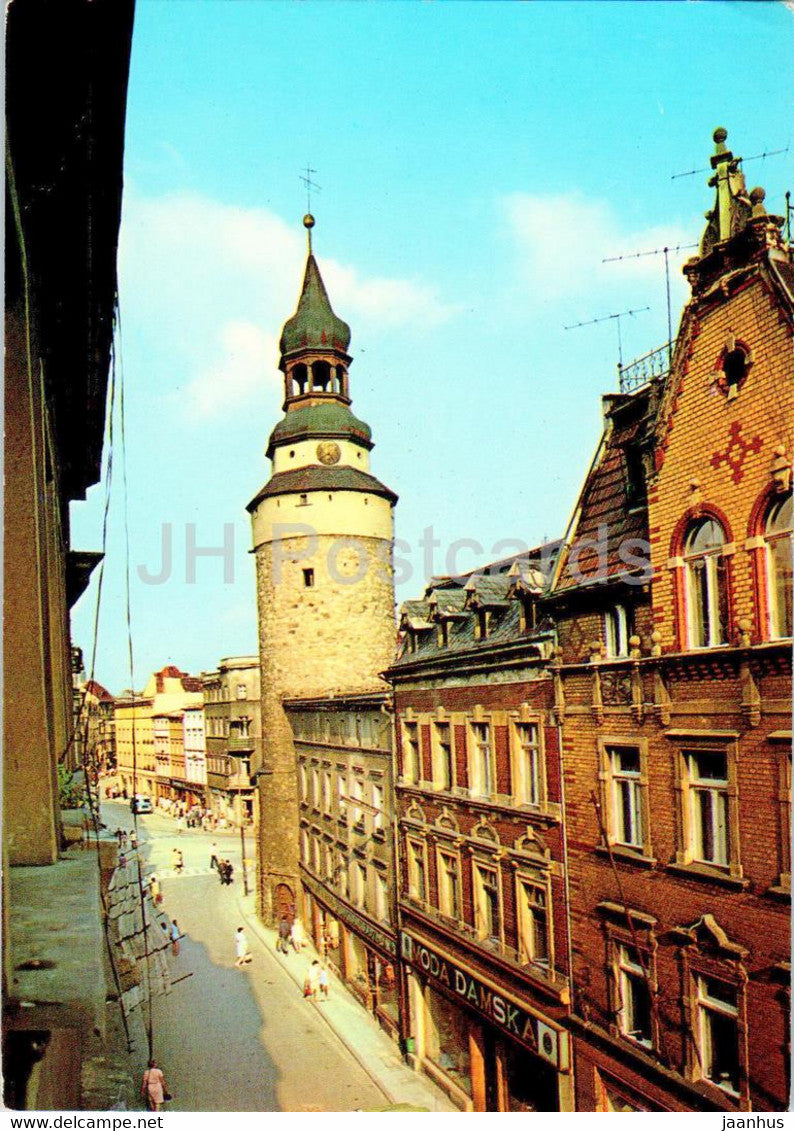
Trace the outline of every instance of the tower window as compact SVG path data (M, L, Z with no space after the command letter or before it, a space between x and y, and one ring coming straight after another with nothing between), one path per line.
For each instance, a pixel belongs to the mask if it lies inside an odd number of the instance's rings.
M315 361L312 366L313 390L326 392L331 381L331 368L328 362L322 361Z
M304 587L309 588L314 587L315 579L314 570L311 568L304 568L302 571L303 575Z
M292 371L293 381L293 393L297 388L297 395L302 395L306 392L306 388L308 381L308 373L307 366L301 363L295 366Z
M310 505L308 499L308 495L304 493L299 496L299 506L306 506Z

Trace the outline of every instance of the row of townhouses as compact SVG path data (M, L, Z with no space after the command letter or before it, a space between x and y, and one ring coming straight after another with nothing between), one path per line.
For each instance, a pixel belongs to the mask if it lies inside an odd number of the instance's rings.
M562 539L463 576L434 579L420 598L404 602L395 639L391 558L395 495L370 473L371 430L350 411L350 328L334 314L311 247L313 217L305 217L310 249L298 307L283 329L284 414L269 438L272 476L249 504L256 560L262 677L259 910L265 922L300 913L320 951L399 1043L410 1062L437 1081L462 1109L484 1111L783 1110L788 1102L790 1045L791 564L792 340L794 272L781 218L766 213L763 189L749 189L720 129L711 161L714 200L698 250L684 268L691 290L674 342L620 371L619 390L603 397L603 434Z
M170 664L152 675L141 693L124 692L114 700L114 723L116 760L115 789L127 798L137 794L151 799L153 803L174 803L183 812L198 806L230 824L251 824L254 818L254 788L251 782L261 759L259 657L240 656L221 659L217 670L193 677Z

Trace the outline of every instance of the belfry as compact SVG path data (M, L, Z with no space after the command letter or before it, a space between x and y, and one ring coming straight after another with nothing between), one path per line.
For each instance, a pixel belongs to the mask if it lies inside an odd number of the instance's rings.
M309 252L297 309L282 329L280 368L284 375L284 415L271 433L266 453L272 464L272 476L247 507L251 515L256 566L262 697L263 770L259 778L260 822L259 914L269 923L295 911L299 883L297 768L291 728L283 707L284 699L377 692L386 688L379 675L392 661L395 642L393 566L393 508L398 497L370 473L371 429L350 410L350 327L333 312L311 245L312 215L304 216Z

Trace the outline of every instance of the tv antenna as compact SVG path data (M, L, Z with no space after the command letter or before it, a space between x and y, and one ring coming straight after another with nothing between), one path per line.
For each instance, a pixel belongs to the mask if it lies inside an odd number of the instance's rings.
M317 171L309 166L307 162L307 166L299 178L306 185L307 197L307 213L311 214L311 194L312 190L321 191L321 186L314 182L311 178Z
M733 159L738 163L742 164L756 160L759 160L776 155L787 153L790 147L787 147L772 151L764 151L763 153L744 158L740 157ZM710 172L710 169L702 168L671 175L671 180L677 179L694 175L701 173Z
M615 319L617 326L618 347L619 361L619 369L623 368L622 355L622 339L620 322L621 318L630 316L647 311L651 308L647 307L643 308L637 308L621 312L599 317L564 327L565 331Z
M609 263L652 256L664 255L666 286L667 318L668 330L668 366L672 365L672 326L669 257L671 253L698 247L697 243L689 245L679 245L646 251L626 254L619 256L605 258L601 262Z

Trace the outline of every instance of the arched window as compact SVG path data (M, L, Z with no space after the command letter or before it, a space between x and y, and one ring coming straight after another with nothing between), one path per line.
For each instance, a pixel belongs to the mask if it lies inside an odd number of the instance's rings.
M331 380L331 368L328 362L324 361L315 361L312 365L313 390L326 392Z
M302 395L306 392L306 388L308 380L308 370L305 364L301 363L294 366L292 370L292 378L294 383L292 395Z
M792 637L792 529L794 518L792 495L788 495L773 502L768 512L764 529L768 591L770 636L775 639Z
M690 527L685 541L686 597L689 645L693 648L704 648L716 646L726 642L728 625L728 607L726 565L722 552L725 544L725 536L723 528L715 518L705 518L696 522Z

